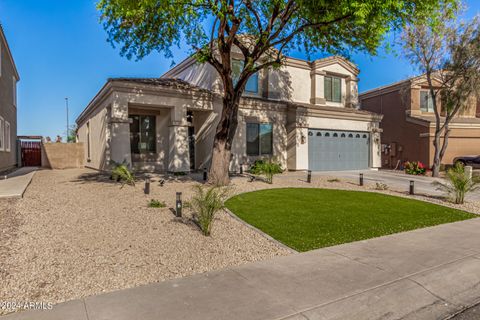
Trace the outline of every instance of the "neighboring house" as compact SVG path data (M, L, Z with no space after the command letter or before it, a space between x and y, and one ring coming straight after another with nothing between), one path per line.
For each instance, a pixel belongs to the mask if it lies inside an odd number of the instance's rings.
M0 24L0 172L5 171L17 166L17 109L16 86L19 80L19 76L2 27Z
M428 88L425 76L419 76L364 92L359 97L361 109L385 115L380 125L383 130L382 137L382 166L389 168L400 168L405 161L420 161L429 166L433 166L434 150L433 142L435 129L435 118L432 100ZM442 161L445 164L451 164L454 157L462 155L480 155L480 105L475 97L471 97L468 107L462 110L452 121L450 125L451 132L448 141L448 146ZM441 104L438 100L438 107L441 108Z
M330 57L311 62L287 57L285 65L278 70L263 70L253 76L248 82L240 104L238 127L232 148L231 170L236 171L260 158L274 158L288 170L334 170L375 168L380 166L380 144L379 123L382 116L370 112L357 110L358 101L357 78L359 71L355 65L341 57ZM106 169L112 160L118 162L125 161L137 169L175 172L202 169L209 165L215 132L222 106L221 91L221 82L217 73L210 65L197 63L193 58L188 58L159 78L152 79L126 78L109 79L77 119L78 129L78 140L86 145L86 166L98 169ZM232 62L235 70L242 63L234 58Z

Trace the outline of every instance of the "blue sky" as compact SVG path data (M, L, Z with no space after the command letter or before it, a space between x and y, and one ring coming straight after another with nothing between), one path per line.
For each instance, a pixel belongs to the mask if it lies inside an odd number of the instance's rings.
M171 61L156 53L149 56L138 62L120 56L119 51L106 42L106 34L99 22L98 13L95 9L95 1L87 0L66 1L62 0L0 0L0 21L3 26L21 78L18 87L18 135L40 135L54 137L58 134L64 135L66 130L65 96L69 98L71 124L109 77L158 77L170 68ZM361 68L359 90L363 91L400 80L416 74L406 61L397 56L381 51L377 57L371 57L363 54L353 55L352 60ZM467 18L480 13L480 0L468 0ZM187 56L188 48L175 49L175 59L177 63ZM294 52L290 55L299 58L306 58L302 52Z

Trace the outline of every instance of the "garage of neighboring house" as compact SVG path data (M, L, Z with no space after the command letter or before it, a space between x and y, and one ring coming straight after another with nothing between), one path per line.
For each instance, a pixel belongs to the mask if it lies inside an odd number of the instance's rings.
M308 128L308 169L314 171L345 170L366 169L370 167L370 161L369 157L370 151L370 133L361 131L346 131L319 129Z

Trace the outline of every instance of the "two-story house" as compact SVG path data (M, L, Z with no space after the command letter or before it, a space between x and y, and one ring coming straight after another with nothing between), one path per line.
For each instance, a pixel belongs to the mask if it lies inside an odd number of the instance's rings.
M0 172L5 171L17 166L17 146L16 142L17 138L17 107L16 88L19 77L12 55L7 42L2 26L0 24Z
M425 76L419 76L368 91L359 95L361 109L379 113L384 115L381 125L382 131L382 166L389 168L400 168L405 161L420 161L429 166L433 166L434 150L433 142L435 130L435 118L432 99L428 89ZM480 104L475 97L471 97L467 107L461 110L451 123L447 149L442 162L450 165L456 156L467 155L480 155ZM436 103L442 115L440 98Z
M381 116L371 112L358 110L358 95L357 86L359 70L353 63L341 57L334 56L311 62L287 57L285 64L279 69L262 70L250 78L241 101L239 112L239 123L232 147L231 171L237 171L260 158L274 158L288 170L335 170L375 168L380 166L380 136L379 124ZM106 169L112 160L118 162L126 161L137 169L175 172L202 169L209 166L215 130L222 106L220 77L210 64L199 64L192 58L188 58L167 72L162 77L153 79L131 78L110 79L88 105L78 118L78 140L86 145L86 166L98 169ZM241 62L234 59L232 63L234 71Z

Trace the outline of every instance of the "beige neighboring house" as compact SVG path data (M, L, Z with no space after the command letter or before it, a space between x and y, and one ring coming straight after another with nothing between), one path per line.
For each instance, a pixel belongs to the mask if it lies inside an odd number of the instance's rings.
M393 168L402 166L404 161L421 161L429 167L433 166L434 154L434 148L433 143L435 131L435 118L432 100L428 88L425 76L420 76L370 90L360 94L361 109L383 114L383 119L381 123L382 132L382 167ZM473 95L469 100L468 107L463 110L454 118L449 126L451 130L448 141L448 146L442 162L444 164L452 164L454 158L458 156L474 155L480 156L480 101ZM437 100L437 106L441 109L441 102Z
M10 50L2 27L0 24L0 172L8 170L18 165L17 148L17 102L16 89L17 83L20 79Z
M287 58L284 66L277 70L270 69L261 71L249 80L239 108L239 123L232 149L231 171L236 171L262 158L274 158L289 170L338 170L376 168L380 166L380 133L379 126L382 116L371 112L358 110L358 95L357 86L359 70L353 63L341 57L335 56L312 61ZM188 58L167 72L162 77L153 79L127 78L109 79L77 119L78 129L78 141L86 143L86 165L96 169L107 169L112 160L118 162L125 161L137 169L151 171L183 172L205 168L209 166L215 130L222 106L221 91L222 85L217 73L209 64L199 64L192 58ZM234 69L239 66L241 60L233 60Z

